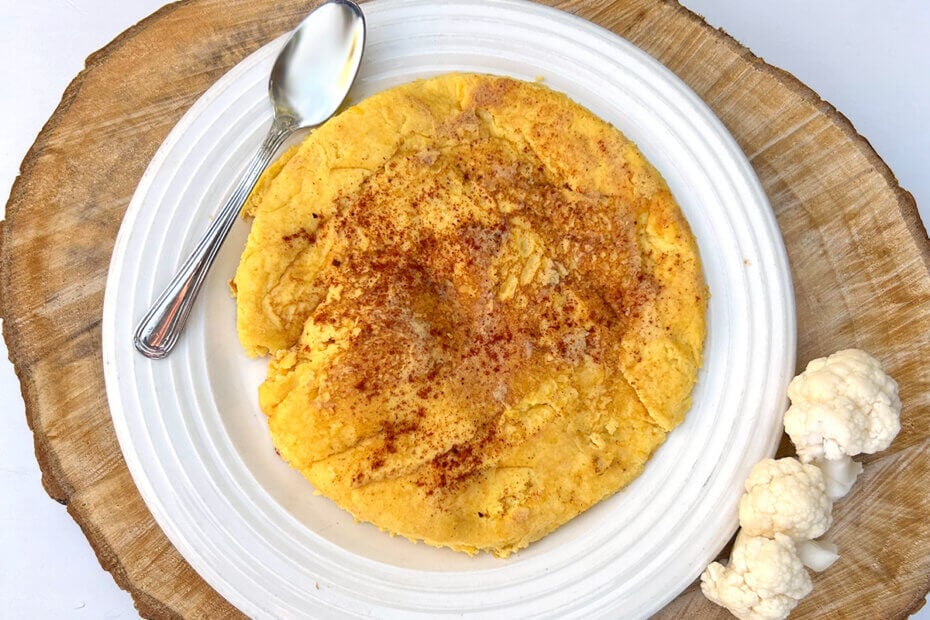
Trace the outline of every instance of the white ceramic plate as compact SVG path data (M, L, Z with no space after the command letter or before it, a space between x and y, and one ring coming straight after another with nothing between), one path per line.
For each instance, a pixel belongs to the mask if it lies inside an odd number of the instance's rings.
M433 616L443 614L491 617L642 617L659 609L693 581L733 533L741 484L753 462L771 454L779 436L787 382L794 369L795 327L791 279L782 241L770 207L744 155L710 110L666 68L612 33L568 14L516 0L378 0L364 5L370 38L352 101L412 79L452 71L498 73L528 80L540 78L624 131L664 175L697 236L711 293L705 363L687 421L673 432L634 484L506 561L416 545L355 523L276 456L255 396L267 362L245 358L235 335L235 307L227 287L247 235L247 223L238 222L212 271L179 346L166 361L150 361L135 352L130 341L134 325L192 247L272 121L265 81L282 39L261 48L216 83L177 124L151 162L128 209L117 240L107 284L103 322L104 364L110 407L123 454L141 494L163 530L192 566L228 600L252 617Z

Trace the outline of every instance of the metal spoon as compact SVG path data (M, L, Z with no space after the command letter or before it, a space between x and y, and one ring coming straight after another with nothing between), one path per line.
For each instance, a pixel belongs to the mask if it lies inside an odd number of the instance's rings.
M253 187L277 150L295 130L319 126L334 114L345 98L357 74L365 42L365 20L360 8L351 0L331 0L310 13L292 33L276 60L269 81L269 96L274 109L274 120L268 134L235 189L194 250L139 324L134 335L134 348L150 359L161 359L171 351L183 329L207 273Z

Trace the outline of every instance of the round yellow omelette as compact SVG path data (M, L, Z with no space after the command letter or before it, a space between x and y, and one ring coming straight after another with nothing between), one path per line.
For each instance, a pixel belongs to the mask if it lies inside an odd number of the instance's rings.
M620 132L563 95L538 84L485 75L451 74L406 84L383 92L345 110L286 153L264 173L245 210L255 219L233 283L237 297L239 338L248 355L270 355L270 368L258 396L278 452L322 493L359 519L408 538L471 553L484 550L503 557L542 537L635 479L668 432L683 420L701 363L707 298L695 239L661 176Z

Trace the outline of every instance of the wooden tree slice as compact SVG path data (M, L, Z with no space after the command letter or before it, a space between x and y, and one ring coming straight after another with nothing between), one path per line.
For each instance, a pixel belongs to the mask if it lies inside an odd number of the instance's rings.
M317 3L311 0L186 0L163 8L90 57L27 155L12 192L1 234L0 312L12 360L19 377L46 490L78 521L103 565L132 596L142 616L231 617L239 614L201 580L165 538L138 495L120 454L107 408L101 361L100 320L108 262L122 215L152 154L181 115L215 80L245 56L293 26ZM841 549L841 560L827 572L814 576L815 590L796 610L796 617L901 618L920 607L930 584L930 460L927 455L930 425L930 245L911 196L899 187L892 173L845 118L792 76L768 65L676 3L659 0L550 0L551 4L610 28L658 58L686 81L716 112L749 156L769 196L785 238L793 270L799 322L799 363L853 345L874 353L899 382L904 408L902 432L890 450L864 460L867 468L851 495L837 504L831 535ZM658 615L671 618L723 617L726 613L706 601L694 585Z

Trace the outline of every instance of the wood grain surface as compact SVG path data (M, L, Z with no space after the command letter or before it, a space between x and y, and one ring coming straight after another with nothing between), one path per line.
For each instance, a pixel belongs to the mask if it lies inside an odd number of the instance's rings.
M106 402L101 359L101 312L108 262L122 215L150 158L180 116L220 76L249 53L291 28L317 3L311 0L187 0L165 7L90 57L28 154L13 189L0 235L0 310L11 357L20 380L46 490L78 521L106 570L129 592L145 617L227 618L239 615L190 568L157 527L134 486L117 445ZM864 459L866 470L850 496L836 504L830 537L840 546L841 560L825 573L814 576L815 592L800 604L793 617L901 618L920 607L930 584L930 366L930 246L911 196L899 187L891 171L843 116L793 77L760 61L735 41L674 2L658 0L554 0L549 3L608 27L653 55L684 79L716 112L748 155L771 201L788 248L797 299L800 367L810 359L848 346L862 347L880 358L899 383L904 407L902 432L889 451ZM726 617L692 586L658 615L664 618Z

